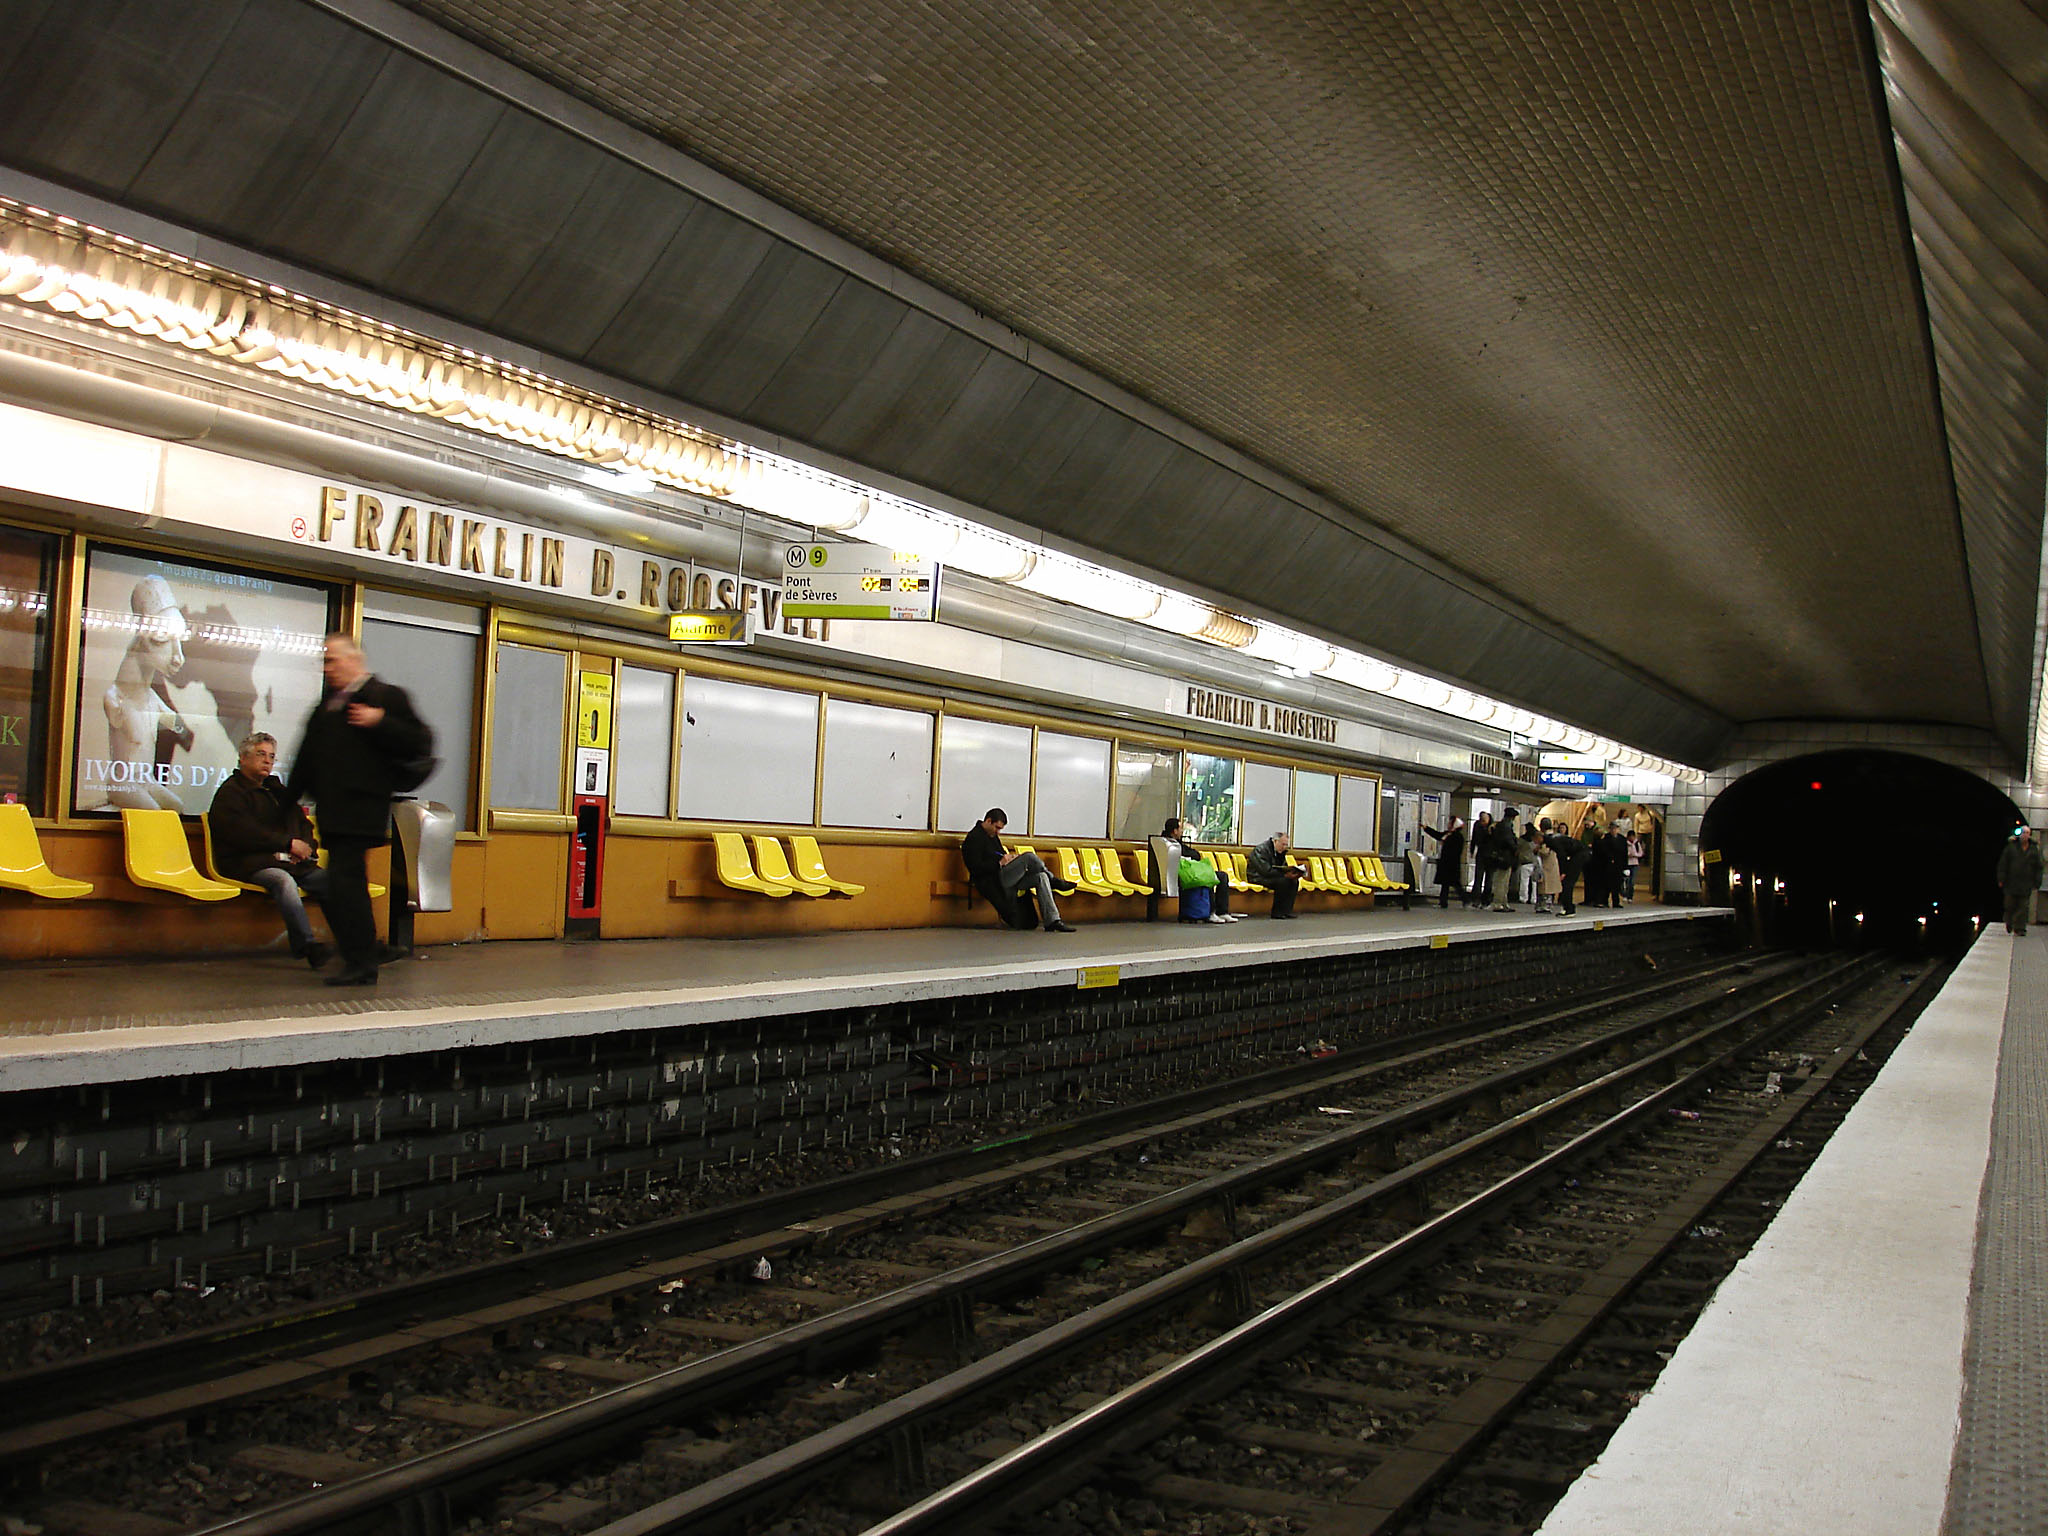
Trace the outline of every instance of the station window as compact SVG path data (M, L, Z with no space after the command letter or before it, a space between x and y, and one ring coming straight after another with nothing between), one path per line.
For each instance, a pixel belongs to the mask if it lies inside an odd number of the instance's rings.
M35 815L44 812L44 759L50 691L50 613L59 541L53 536L0 527L0 803L24 803Z
M617 686L613 781L613 810L620 815L666 817L671 814L672 737L676 674L666 669L649 669L627 665L620 668Z
M72 806L80 814L161 807L196 816L205 813L220 782L236 770L238 742L251 731L267 731L278 740L281 763L287 763L322 692L321 646L338 610L338 589L230 567L173 560L141 551L94 547L87 558Z
M569 657L564 652L503 642L497 646L491 754L490 800L494 807L559 813L563 808Z
M1295 775L1291 839L1296 845L1309 849L1335 848L1335 775L1298 770Z
M1166 819L1178 814L1181 786L1180 753L1120 746L1117 752L1116 773L1112 819L1114 838L1139 841L1159 832Z
M924 831L929 824L934 715L928 713L834 698L826 703L825 757L820 818L822 825Z
M1241 822L1243 840L1253 845L1291 827L1290 798L1292 772L1285 767L1259 763L1247 763L1244 770Z
M678 817L693 819L807 826L814 824L819 699L817 694L756 686L687 674L684 679L677 780Z
M966 831L990 808L1005 809L1022 832L1030 796L1032 731L1027 727L949 715L942 721L940 743L939 828L946 831Z
M477 667L485 616L482 608L371 590L364 597L363 647L373 674L406 690L420 716L435 731L436 772L410 794L451 807L463 829L474 826L470 815Z
M1183 788L1181 813L1191 837L1201 843L1235 844L1243 841L1238 813L1240 761L1232 758L1193 753L1188 756Z
M1110 795L1111 743L1106 740L1039 731L1037 742L1036 773L1031 830L1035 837L1099 840L1105 836Z
M1378 818L1379 784L1377 780L1361 776L1340 776L1338 791L1338 849L1378 851Z

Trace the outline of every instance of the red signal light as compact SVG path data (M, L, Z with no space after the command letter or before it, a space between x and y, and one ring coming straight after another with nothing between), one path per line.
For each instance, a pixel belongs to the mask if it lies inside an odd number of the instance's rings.
M1810 782L1809 788L1814 791L1820 791L1823 787L1822 781L1816 780Z

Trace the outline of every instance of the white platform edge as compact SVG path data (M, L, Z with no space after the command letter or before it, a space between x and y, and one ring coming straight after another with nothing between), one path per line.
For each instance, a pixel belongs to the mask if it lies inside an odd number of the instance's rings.
M1994 929L1983 933L1748 1256L1727 1279L1650 1391L1539 1529L1539 1536L1642 1536L1645 1532L1802 1536L1932 1536L1940 1527L1959 1416L1972 1272L2011 966L2011 938Z
M1116 964L1125 980L1230 967L1287 963L1428 945L1433 935L1421 925L1393 931L1358 931L1302 938L1231 937L1198 949L1137 950L1116 945L1112 933L1083 928L1077 947L1061 947L1057 958L883 969L847 974L783 974L730 983L566 995L473 1005L443 1002L361 1012L269 1016L0 1037L0 1092L260 1068L285 1068L348 1060L750 1019L768 1011L791 1014L1075 984L1080 968ZM1507 920L1460 928L1446 937L1457 946L1587 928L1728 918L1728 908L1645 907L1536 922Z

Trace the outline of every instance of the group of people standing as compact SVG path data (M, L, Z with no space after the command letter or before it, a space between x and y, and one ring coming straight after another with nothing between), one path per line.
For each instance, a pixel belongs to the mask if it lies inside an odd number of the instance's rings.
M1518 813L1510 807L1498 817L1482 811L1468 830L1462 817L1453 817L1445 829L1423 827L1423 834L1437 842L1436 872L1440 908L1447 908L1454 894L1464 904L1503 913L1533 899L1535 911L1569 916L1578 910L1574 895L1583 879L1586 905L1618 908L1633 899L1636 872L1647 856L1647 846L1638 831L1614 824L1581 840L1563 823L1544 817L1518 828ZM1469 886L1465 883L1464 862L1469 848L1474 872Z

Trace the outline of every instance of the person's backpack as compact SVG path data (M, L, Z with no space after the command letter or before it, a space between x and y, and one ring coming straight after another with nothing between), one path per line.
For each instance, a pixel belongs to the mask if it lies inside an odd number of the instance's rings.
M433 750L435 743L431 726L422 720L419 725L424 737L417 755L406 757L387 757L387 767L393 791L397 793L406 793L418 788L438 770L440 760Z

